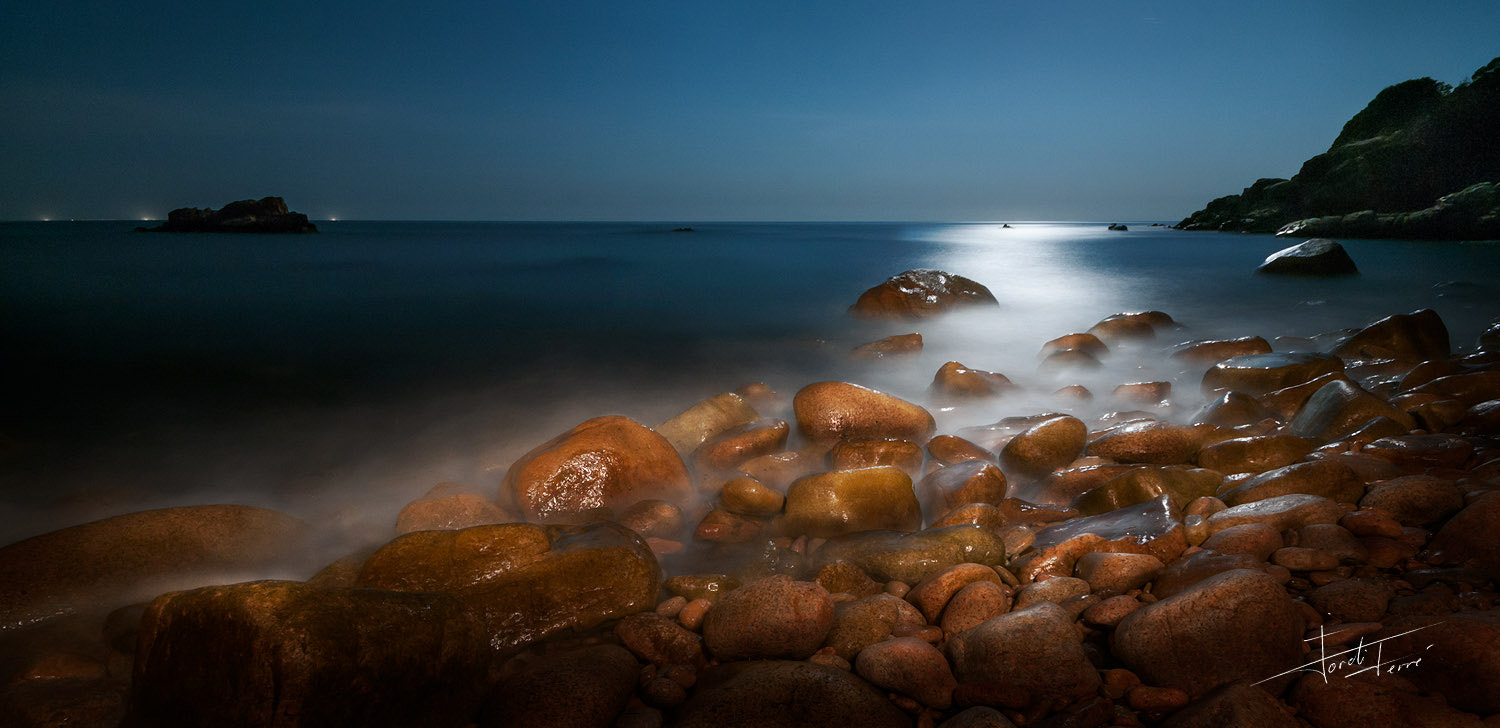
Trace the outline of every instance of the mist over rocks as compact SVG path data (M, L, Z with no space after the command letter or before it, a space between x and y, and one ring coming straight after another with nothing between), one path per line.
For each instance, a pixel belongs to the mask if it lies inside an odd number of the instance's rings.
M154 228L137 228L138 231L154 232L298 234L319 232L305 214L290 211L282 197L266 197L259 200L243 200L229 203L218 209L206 208L181 208L170 211L166 222Z

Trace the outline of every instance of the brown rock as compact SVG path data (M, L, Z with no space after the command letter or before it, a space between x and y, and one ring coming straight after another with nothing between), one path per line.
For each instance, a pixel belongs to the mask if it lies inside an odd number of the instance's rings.
M1433 537L1428 547L1431 554L1431 563L1468 563L1495 572L1500 572L1500 540L1494 536L1500 532L1500 493L1492 491L1477 498L1449 520Z
M826 471L826 449L783 452L756 457L741 464L740 472L761 482L774 489L783 490L791 483L800 477Z
M927 626L920 612L909 603L895 595L880 593L836 606L833 625L825 642L839 657L852 661L860 651L871 645L899 636L914 635Z
M1367 555L1367 549L1354 534L1337 524L1312 524L1300 528L1297 533L1296 543L1300 546L1330 552L1337 556L1341 561L1352 562L1363 562Z
M755 421L760 415L738 395L733 393L723 393L699 402L656 428L655 432L668 441L684 459L711 438L732 429Z
M635 660L624 648L613 645L596 645L541 658L501 685L486 702L480 721L481 728L573 726L610 726L625 707L635 689L640 670Z
M1361 509L1348 513L1339 520L1339 524L1358 537L1371 536L1380 536L1390 538L1399 538L1402 534L1402 524L1395 519L1389 512L1379 509L1363 507Z
M53 680L32 680L0 689L0 720L4 725L31 728L50 728L66 726L118 726L124 716L128 685L115 679L64 678Z
M1500 399L1500 371L1490 370L1445 376L1417 387L1413 391L1417 393L1439 394L1446 399L1456 399L1468 407L1473 407L1483 402Z
M940 625L944 633L950 638L955 635L1009 611L1011 600L1011 593L1009 587L999 583L987 581L974 581L959 589L948 602L941 615Z
M701 637L679 625L676 621L654 612L641 612L624 618L616 625L614 632L624 646L642 660L660 666L683 665L698 665L705 661Z
M906 596L907 601L917 607L928 623L935 623L950 599L962 588L977 581L988 581L998 584L1002 583L1001 579L993 568L982 564L965 563L952 566L935 573L916 584Z
M930 392L939 397L961 398L990 397L1013 391L1018 388L1003 374L970 368L957 361L949 361L939 368L930 387Z
M758 419L723 431L706 441L692 454L695 467L701 474L734 470L751 459L780 452L785 446L790 430L786 422L778 419Z
M1461 468L1468 460L1475 447L1468 440L1451 435L1440 434L1410 435L1380 438L1361 448L1361 453L1378 458L1410 471L1418 471L1430 468Z
M1000 468L986 461L971 460L938 469L923 479L916 489L921 495L922 504L929 521L936 521L958 507L971 504L995 504L1004 500L1008 485L1005 475Z
M830 445L841 439L868 437L908 440L924 444L934 432L935 424L931 414L921 407L888 394L845 382L820 382L806 386L795 395L793 402L799 429L809 440L817 444Z
M793 658L804 659L821 647L833 624L834 606L827 591L816 583L796 581L784 574L749 583L722 596L707 613L703 626L704 642L710 653L720 660Z
M1046 342L1039 353L1039 357L1044 358L1061 351L1079 350L1096 357L1102 357L1109 354L1110 348L1097 336L1090 333L1075 333L1062 336Z
M1038 370L1044 372L1058 373L1058 374L1093 370L1101 368L1103 364L1097 357L1087 351L1074 349L1057 351L1050 354L1038 365Z
M1483 715L1500 714L1500 695L1494 688L1500 681L1500 611L1463 612L1432 617L1403 617L1390 620L1374 639L1392 638L1383 643L1385 656L1421 656L1420 664L1396 673L1429 692L1441 695L1455 708Z
M905 319L924 318L944 313L957 307L998 305L992 293L983 285L964 277L932 269L916 269L903 272L864 292L849 310L849 315L860 318Z
M1210 496L1218 490L1223 479L1222 474L1211 470L1170 466L1150 466L1127 471L1074 499L1073 505L1086 515L1095 515L1159 498L1165 495L1171 497L1174 503L1181 504L1189 503L1200 497Z
M376 551L365 564L356 583L360 587L408 592L440 592L454 595L483 619L491 647L502 652L568 629L587 630L608 620L654 608L661 577L655 558L637 534L610 522L581 527L565 528L520 524L482 526L456 531L421 531L401 536Z
M969 460L978 460L990 462L996 462L995 454L974 443L959 437L948 435L939 435L931 439L927 445L927 451L931 459L945 465L950 465Z
M731 544L748 542L757 539L765 528L766 522L717 508L709 511L695 528L693 536L695 540L706 542Z
M877 360L890 357L907 356L920 353L923 347L923 341L920 333L905 334L889 336L881 339L856 346L851 353L851 358L866 360Z
M1130 691L1127 697L1129 706L1134 710L1146 712L1169 712L1185 706L1189 701L1188 695L1185 691L1175 688L1162 688L1142 685Z
M924 455L922 447L906 440L879 438L857 438L841 440L828 453L833 470L851 470L883 466L897 467L913 478L921 472Z
M1203 406L1192 418L1192 424L1206 424L1221 427L1237 427L1254 424L1277 416L1270 409L1250 395L1227 390L1216 399Z
M1137 464L1107 464L1072 467L1052 472L1038 487L1028 487L1022 484L1015 488L1016 495L1034 503L1061 506L1069 506L1080 495L1099 486L1128 471L1145 467Z
M1265 435L1226 440L1204 447L1198 454L1198 465L1227 474L1242 473L1253 473L1257 474L1296 463L1312 451L1312 444L1301 438L1288 435Z
M1073 461L1083 450L1088 428L1080 419L1065 415L1060 415L1045 419L1031 426L1010 440L1001 451L1000 456L1002 466L1022 477L1039 478L1047 475Z
M1416 728L1482 728L1482 724L1476 716L1466 714L1449 707L1439 699L1421 695L1402 679L1393 675L1375 676L1365 673L1343 679L1326 679L1316 674L1303 675L1288 693L1286 700L1296 708L1298 715L1319 728L1358 728L1375 725L1398 725Z
M1374 359L1391 358L1415 363L1430 359L1445 359L1451 354L1448 330L1437 313L1428 308L1417 312L1389 316L1365 327L1335 348L1333 354L1344 359Z
M1043 602L1062 604L1071 599L1087 595L1090 590L1089 584L1081 579L1063 576L1057 576L1041 581L1036 581L1021 588L1016 595L1012 608L1018 611Z
M1164 566L1162 560L1147 554L1093 552L1080 557L1076 563L1075 570L1077 577L1087 582L1091 591L1105 595L1118 594L1142 587L1155 578Z
M318 588L298 582L262 581L168 593L156 599L143 617L127 725L302 726L356 725L367 726L465 726L478 705L488 657L484 633L458 600L445 594Z
M1411 475L1386 481L1372 488L1358 503L1363 508L1377 508L1389 513L1403 525L1423 527L1442 521L1462 509L1464 502L1463 494L1452 482L1426 475Z
M1086 624L1098 628L1106 628L1113 629L1128 615L1143 606L1135 597L1122 594L1106 598L1092 605L1085 610L1081 617Z
M1272 562L1291 571L1327 571L1336 568L1340 562L1337 555L1323 550L1300 547L1283 547L1272 554Z
M719 493L724 509L730 512L748 516L761 517L773 515L780 512L786 499L782 493L766 486L759 481L749 477L740 477L726 482Z
M410 503L397 515L396 535L422 530L456 530L473 526L501 523L515 520L513 516L479 495L470 493L461 493L437 498L425 497Z
M1115 400L1137 406L1156 406L1165 402L1171 396L1171 383L1166 381L1155 381L1151 382L1138 382L1122 384L1115 387L1111 394Z
M1342 370L1317 377L1306 382L1263 394L1257 400L1271 412L1280 421L1288 421L1298 412L1310 397L1325 385L1334 381L1352 381Z
M681 507L655 498L639 501L627 508L620 518L620 524L644 537L675 538L682 529L684 522L684 516Z
M705 672L696 693L681 709L676 724L679 728L800 728L807 725L825 728L902 728L911 726L911 720L880 693L864 681L844 670L806 662L770 661L721 665Z
M763 382L755 382L738 387L734 392L758 412L770 415L777 413L784 409L787 403L782 396Z
M653 498L680 501L692 494L691 482L680 457L666 438L626 417L610 416L591 419L531 450L508 469L501 490L503 495L514 500L528 520L569 520L590 509L608 508L618 513L638 501Z
M1272 353L1240 356L1222 361L1210 368L1203 376L1202 389L1206 395L1225 390L1234 391L1257 397L1271 392L1307 382L1323 375L1342 372L1344 368L1342 361L1333 356L1311 353Z
M1016 564L1018 577L1025 583L1045 574L1064 576L1073 573L1076 562L1083 554L1098 551L1151 554L1165 563L1178 557L1187 546L1186 535L1170 497L1165 497L1095 516L1083 517L1038 531L1031 556Z
M1201 340L1185 342L1173 348L1170 358L1184 364L1198 366L1209 366L1234 357L1272 353L1272 347L1263 337L1253 336L1222 340Z
M1073 619L1060 606L1047 602L1019 611L1007 613L953 636L948 643L948 653L965 700L975 704L1001 705L1017 708L1045 700L1081 698L1097 690L1100 682L1098 673L1089 662L1079 634L1073 627Z
M987 706L974 706L957 714L940 724L937 728L1016 728L1015 724L1001 712Z
M1080 402L1085 402L1093 400L1093 394L1084 386L1075 384L1062 387L1054 392L1053 396L1059 399L1074 400Z
M873 644L860 651L854 663L856 672L875 686L910 696L924 705L941 710L951 707L956 681L943 654L929 643L912 637L901 637Z
M1393 595L1391 589L1386 584L1364 579L1349 579L1333 582L1316 588L1307 594L1308 602L1323 615L1344 622L1376 622L1382 618Z
M1377 417L1388 417L1410 430L1416 424L1410 416L1351 382L1335 380L1326 384L1311 396L1307 400L1288 424L1288 429L1292 434L1324 442L1336 440L1352 433L1367 422Z
M804 477L791 485L787 492L785 507L787 527L794 533L826 538L866 530L886 529L914 531L922 526L922 513L909 477L896 467L878 467L834 472Z
M1112 429L1091 442L1086 448L1089 455L1112 458L1121 462L1159 464L1188 463L1199 448L1203 437L1195 428L1168 424L1163 421L1147 421L1128 423Z
M1004 544L994 532L971 525L959 525L907 533L892 531L865 531L831 539L815 554L819 563L824 565L847 560L878 581L897 581L914 584L947 567L968 562L994 566L1002 565L1005 559Z
M1297 728L1298 724L1290 715L1285 705L1260 688L1245 682L1236 682L1213 690L1173 714L1162 724L1163 728L1218 728L1226 726L1241 728Z
M1292 601L1274 579L1258 571L1236 569L1209 578L1188 589L1135 611L1121 622L1111 638L1112 653L1150 685L1180 688L1192 696L1201 696L1214 688L1240 679L1261 680L1297 666L1302 660L1303 621Z
M159 509L112 517L36 536L0 548L0 632L75 613L102 615L119 606L148 599L166 591L222 581L244 580L248 575L273 573L290 565L306 549L309 533L305 523L281 513L249 506L213 505Z
M1344 512L1334 501L1317 495L1289 494L1246 503L1233 507L1210 516L1206 521L1210 533L1216 533L1231 527L1249 523L1263 523L1279 533L1288 530L1315 523L1335 523Z
M1137 313L1123 313L1109 316L1092 326L1087 333L1092 334L1109 344L1114 345L1131 341L1148 341L1155 338L1155 328L1148 317Z
M1251 554L1239 553L1220 553L1206 548L1185 556L1161 570L1154 580L1151 593L1159 600L1178 594L1209 578L1228 571L1239 569L1264 570L1264 560Z
M1340 503L1356 503L1364 494L1364 484L1346 464L1332 460L1319 460L1294 464L1263 473L1242 484L1220 494L1220 499L1230 506L1238 506L1269 498L1294 494L1318 495Z
M674 595L683 597L689 600L703 599L716 602L720 596L741 586L741 581L725 574L677 575L666 580L663 585L666 590Z
M845 593L859 597L863 597L881 593L884 589L883 585L873 580L859 568L847 562L837 562L827 565L818 571L815 581L832 594Z

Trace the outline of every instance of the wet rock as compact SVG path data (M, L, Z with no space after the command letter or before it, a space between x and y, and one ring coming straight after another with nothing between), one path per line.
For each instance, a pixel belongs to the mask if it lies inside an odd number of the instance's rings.
M1312 444L1301 438L1288 435L1266 435L1225 440L1203 448L1198 455L1198 465L1227 474L1242 473L1253 473L1257 474L1296 463L1312 451Z
M357 586L406 592L439 592L454 595L484 621L490 647L503 652L568 629L586 630L612 619L654 608L661 576L654 556L636 534L616 524L603 523L569 529L526 524L482 526L456 531L420 531L396 538L374 553L361 569Z
M1421 664L1397 673L1427 691L1441 695L1454 707L1482 715L1500 714L1500 695L1494 688L1500 681L1500 612L1490 610L1465 612L1431 617L1403 617L1390 620L1374 639L1392 638L1384 644L1386 656L1421 656Z
M935 470L922 480L917 489L921 494L923 508L929 520L935 521L957 508L971 504L994 504L1004 500L1008 486L1006 478L1000 468L988 462L979 460L971 460Z
M515 520L514 516L476 493L464 492L455 484L439 484L422 498L410 503L402 509L397 518L396 536L419 530L455 530L473 526L509 522Z
M1337 556L1340 561L1349 562L1363 562L1368 554L1367 549L1354 534L1337 524L1314 524L1300 528L1297 533L1296 543L1300 546L1329 552Z
M882 584L876 582L861 570L848 562L837 562L828 565L819 570L814 580L832 594L844 593L860 597L881 593L884 588Z
M1086 492L1106 483L1124 473L1147 466L1135 464L1109 464L1072 467L1052 472L1037 488L1024 485L1014 488L1016 495L1034 503L1069 507L1076 498Z
M1180 593L1213 576L1236 569L1264 570L1265 564L1263 559L1251 554L1239 553L1221 553L1205 548L1185 556L1159 572L1152 587L1152 594L1158 599L1164 599Z
M957 714L940 724L938 728L1016 728L1015 724L999 711L987 706L974 706Z
M967 367L958 361L949 361L939 368L930 387L930 392L938 397L963 398L990 397L1013 391L1017 388L1008 378L1001 374Z
M1264 524L1279 533L1314 523L1335 523L1344 512L1336 502L1322 496L1303 494L1288 494L1245 503L1217 513L1205 520L1210 533L1217 533L1231 527L1252 523Z
M906 596L907 601L916 606L929 623L935 623L952 596L964 587L977 581L986 581L998 584L1002 583L1001 579L992 567L971 562L952 566L935 573L916 584Z
M318 588L298 582L262 581L165 594L153 602L143 617L127 725L304 726L352 725L371 726L465 726L478 706L489 655L482 630L456 598L442 594Z
M941 615L940 625L945 635L949 637L974 627L1009 611L1012 599L1009 587L991 581L975 581L964 586L949 600Z
M1500 539L1495 538L1495 534L1500 533L1500 492L1491 492L1477 498L1455 515L1435 534L1428 547L1433 564L1464 564L1472 562L1473 566L1500 573Z
M782 493L766 486L759 481L749 477L740 477L725 483L720 492L720 498L724 508L730 512L753 517L761 517L773 515L780 512L786 498Z
M1087 624L1092 627L1113 629L1127 616L1143 605L1134 597L1122 594L1106 598L1088 607L1080 617Z
M1428 308L1408 314L1392 315L1367 326L1337 346L1332 353L1346 360L1391 358L1415 363L1431 359L1446 359L1451 353L1448 330L1437 313Z
M898 581L913 585L944 568L967 562L996 566L1003 564L1005 557L1003 541L994 532L971 525L959 525L907 533L888 531L866 531L830 539L815 555L821 566L846 560L878 581Z
M911 637L903 637L876 643L860 651L854 663L856 672L875 686L910 696L924 705L942 710L952 705L952 695L956 682L946 660L941 652L927 642Z
M927 445L927 451L932 460L939 462L944 465L950 465L969 460L979 460L989 462L996 462L996 457L994 453L978 445L963 438L950 435L939 435L931 439Z
M1079 633L1073 628L1073 619L1060 607L1048 601L1024 610L1007 613L954 636L948 641L948 653L960 688L955 697L962 703L1020 708L1045 700L1081 698L1096 691L1100 685L1099 674L1088 661Z
M911 333L900 335L894 335L860 345L854 348L851 353L851 358L865 360L877 360L892 357L907 356L920 353L923 347L923 340L920 333Z
M1358 537L1371 536L1380 536L1390 538L1399 538L1402 534L1402 524L1388 512L1380 509L1363 507L1358 510L1347 514L1339 520L1339 524Z
M863 531L882 529L914 531L922 526L922 513L910 479L904 472L894 467L885 466L827 473L805 477L792 484L787 491L785 509L787 526L792 532L825 538Z
M836 606L833 625L825 642L840 657L846 660L854 660L858 653L867 647L896 637L914 635L928 625L917 608L897 596L881 593Z
M36 536L0 548L0 633L78 612L102 615L125 604L146 600L169 590L194 587L208 583L243 580L248 575L273 573L290 565L305 550L310 533L305 523L282 513L250 506L212 505L159 509L117 516Z
M1072 462L1083 450L1088 427L1079 419L1064 414L1042 420L1014 437L1005 445L1000 454L1000 462L1005 469L1023 477L1040 478Z
M753 422L759 418L758 412L735 393L723 393L701 401L659 426L654 430L669 442L684 459L711 438L737 427Z
M1061 604L1072 598L1087 595L1090 591L1090 585L1085 581L1078 578L1059 576L1025 585L1016 595L1012 609L1021 610L1036 604L1047 602Z
M594 508L608 508L618 513L638 501L653 498L680 502L692 493L691 482L682 461L673 445L665 437L634 421L619 415L590 419L528 452L513 464L507 472L501 490L503 497L514 501L529 521L568 520Z
M642 660L660 666L701 664L705 659L700 636L682 627L674 620L653 612L641 612L624 618L616 625L614 632L622 644Z
M809 450L787 451L753 458L741 464L740 472L747 476L751 477L774 489L783 490L797 479L812 474L824 472L826 468L826 450L819 448L816 452Z
M1303 383L1324 375L1343 372L1343 361L1330 355L1311 353L1272 353L1241 356L1222 361L1210 368L1203 376L1202 389L1207 394L1223 391L1234 391L1253 396L1258 396Z
M1038 366L1038 371L1056 374L1064 374L1072 372L1090 371L1101 368L1104 364L1095 355L1083 350L1063 350L1050 353Z
M1272 562L1291 571L1303 572L1312 571L1327 571L1336 568L1340 562L1337 555L1323 550L1300 547L1283 547L1272 554Z
M1240 679L1261 680L1297 666L1302 660L1303 621L1292 601L1274 579L1258 571L1236 569L1209 578L1186 590L1135 611L1121 622L1111 638L1112 653L1150 685L1179 688L1196 698L1217 687Z
M1415 422L1410 415L1392 406L1383 399L1369 393L1351 382L1334 380L1325 385L1310 397L1287 425L1292 434L1325 442L1345 437L1372 419L1379 417L1388 417L1408 429L1415 427Z
M697 574L675 576L666 580L662 586L670 593L691 600L703 599L713 602L724 594L741 586L741 580L724 574Z
M868 683L844 670L806 662L767 661L721 665L705 672L700 679L700 688L681 709L676 724L679 728L799 728L803 726L818 726L822 728L903 728L911 726L911 720Z
M1349 579L1334 582L1318 587L1307 594L1308 602L1323 615L1344 622L1375 622L1381 619L1393 595L1391 589L1385 584L1363 579Z
M1357 503L1364 494L1364 484L1346 464L1332 460L1318 460L1293 464L1263 473L1242 484L1220 494L1221 500L1233 507L1280 496L1295 494L1318 495L1340 503Z
M1109 316L1094 325L1087 332L1098 337L1106 343L1111 344L1133 341L1148 341L1155 338L1157 328L1169 328L1175 323L1167 314L1155 311L1148 312L1122 313Z
M1075 572L1077 577L1087 582L1091 591L1106 595L1119 594L1142 587L1155 578L1164 565L1159 558L1145 554L1094 552L1080 557L1076 563Z
M1136 406L1150 407L1164 404L1171 394L1171 383L1164 381L1155 381L1151 382L1137 382L1118 385L1112 390L1111 395L1114 400Z
M849 315L859 318L912 319L931 317L959 307L976 306L998 306L997 300L986 287L968 278L933 269L916 269L903 272L864 292L848 311Z
M1045 343L1039 353L1039 358L1046 358L1057 352L1066 351L1081 351L1097 358L1101 358L1108 355L1110 351L1109 347L1096 335L1088 333L1074 333L1055 338Z
M1189 462L1201 445L1202 435L1193 427L1180 426L1158 421L1150 420L1125 424L1110 430L1087 445L1087 455L1112 458L1118 461L1130 463L1169 464Z
M675 538L684 525L684 516L680 506L657 499L646 499L638 502L627 508L620 518L619 523L629 529L644 537Z
M1072 574L1077 560L1084 554L1096 551L1149 554L1166 563L1178 557L1187 546L1186 535L1169 495L1157 499L1096 516L1084 517L1044 529L1037 533L1032 553L1016 564L1018 577L1024 582L1034 581L1041 574L1065 576Z
M1419 728L1482 728L1483 724L1475 717L1450 708L1438 699L1421 695L1402 679L1393 675L1376 676L1367 673L1343 679L1325 679L1317 674L1303 675L1287 694L1287 701L1295 707L1299 716L1318 728L1358 728L1375 725L1398 725Z
M1345 373L1341 371L1320 376L1303 383L1272 391L1259 397L1258 401L1269 410L1278 420L1287 421L1293 418L1311 396L1328 383L1335 381L1351 381Z
M751 459L780 452L786 445L790 429L785 421L777 419L758 419L721 432L704 442L693 454L693 463L700 474L705 473L732 471Z
M833 624L834 606L827 591L816 583L796 581L785 575L777 575L747 584L722 596L707 613L703 625L704 642L710 653L720 660L789 658L804 659L821 647Z
M1184 364L1198 366L1209 366L1233 357L1272 353L1271 345L1263 338L1258 336L1251 336L1233 339L1217 340L1201 340L1185 342L1174 347L1171 354L1171 359Z
M486 702L479 722L480 728L571 726L609 726L621 714L635 689L640 668L629 652L616 645L595 645L581 649L546 656L525 667L523 671L501 684Z
M1256 273L1281 275L1333 276L1358 274L1357 267L1352 259L1340 244L1332 240L1316 238L1283 249L1272 254L1256 269Z
M1070 400L1078 402L1087 402L1093 400L1093 394L1084 386L1075 384L1062 387L1052 393L1054 397L1061 400Z
M1461 468L1468 460L1475 447L1467 440L1448 434L1429 434L1425 435L1409 435L1380 438L1361 448L1361 453L1375 457L1410 471L1431 468Z
M891 466L899 468L913 478L921 472L924 455L922 447L911 441L879 438L858 438L839 441L830 451L829 456L833 470L851 470L882 466Z
M1427 475L1413 475L1388 480L1373 487L1358 503L1363 508L1377 508L1389 513L1404 526L1427 526L1443 520L1462 509L1464 503L1463 494L1452 482Z
M1219 728L1223 726L1234 726L1242 728L1296 728L1299 724L1289 714L1286 706L1264 690L1246 682L1232 683L1213 690L1173 714L1162 724L1163 728Z
M1166 496L1171 497L1174 503L1185 504L1202 497L1215 493L1224 477L1216 471L1165 466L1156 466L1129 470L1103 484L1081 495L1074 500L1074 506L1085 515L1096 515Z
M708 512L694 529L693 538L698 541L729 544L746 543L757 539L765 528L764 521L716 508Z
M838 440L864 437L902 439L924 444L934 432L935 424L931 414L921 407L888 394L845 382L820 382L806 386L795 395L793 405L799 429L809 440L817 444L831 445Z
M1216 399L1203 406L1192 418L1192 424L1206 424L1221 427L1236 427L1253 424L1276 416L1271 410L1249 395L1238 392L1226 391Z
M1500 371L1490 370L1441 377L1415 388L1413 393L1436 394L1448 399L1458 400L1468 407L1472 407L1486 401L1500 399Z

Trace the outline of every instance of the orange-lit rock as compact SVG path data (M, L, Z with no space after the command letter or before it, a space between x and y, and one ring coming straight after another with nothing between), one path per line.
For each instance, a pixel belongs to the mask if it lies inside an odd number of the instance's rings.
M591 509L606 508L618 513L638 501L655 498L678 502L691 494L691 482L680 457L667 438L636 422L620 415L590 419L526 453L509 468L502 486L503 497L514 501L528 520L550 521L566 520Z

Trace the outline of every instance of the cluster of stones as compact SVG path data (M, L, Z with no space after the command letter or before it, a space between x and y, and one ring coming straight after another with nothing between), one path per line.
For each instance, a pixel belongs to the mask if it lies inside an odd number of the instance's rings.
M521 456L490 495L444 483L402 510L391 541L334 563L306 581L258 581L158 593L172 582L276 561L309 536L298 521L262 510L223 506L148 512L77 527L0 549L0 614L11 639L0 723L37 726L123 716L124 725L359 726L1225 726L1496 725L1500 703L1500 611L1495 610L1500 543L1500 325L1482 335L1477 352L1455 357L1439 316L1425 310L1317 341L1242 339L1192 342L1160 351L1201 378L1201 392L1181 396L1163 382L1128 383L1109 395L1146 408L1086 420L1063 412L1032 413L941 435L924 406L846 381L808 383L788 401L760 383L714 396L653 427L617 415L590 419ZM1111 315L1090 330L1044 343L1041 357L1063 371L1178 331L1167 314ZM931 395L952 404L1003 397L1016 386L1003 376L950 362L936 373ZM100 592L147 600L109 611L98 647L41 628L75 615L98 630ZM1056 392L1060 404L1093 395L1073 385ZM1189 414L1178 400L1208 402Z

